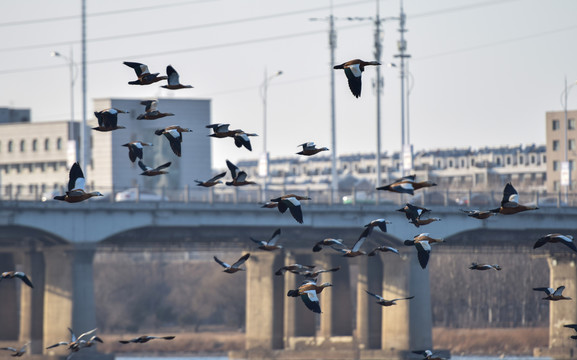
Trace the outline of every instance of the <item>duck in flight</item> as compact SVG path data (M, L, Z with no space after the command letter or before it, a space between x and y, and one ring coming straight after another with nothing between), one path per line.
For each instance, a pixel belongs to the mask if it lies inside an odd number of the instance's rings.
M175 90L187 88L193 88L193 86L189 85L184 85L180 83L179 79L179 75L177 71L170 65L168 65L166 69L167 76L167 80L168 84L167 85L163 85L160 87L165 88L171 90Z
M519 204L519 197L518 193L511 183L507 183L505 187L503 192L503 196L500 207L495 209L490 210L491 212L506 215L516 214L523 211L534 210L539 208L535 206L530 206Z
M54 348L60 346L67 346L67 349L73 352L78 352L82 348L86 347L90 347L95 343L93 342L98 342L103 343L102 339L97 336L93 336L88 340L84 340L83 338L91 334L97 330L96 328L84 333L77 337L75 335L72 329L68 328L71 335L70 341L62 341L52 345L45 348L48 349Z
M360 249L366 239L369 235L371 231L371 227L366 227L363 231L351 249L345 248L334 248L333 246L333 249L338 251L342 253L344 257L355 257L361 255L365 255L366 253Z
M231 265L228 264L222 261L215 256L213 257L215 261L223 267L225 268L224 272L229 273L235 273L239 271L244 271L245 269L239 267L250 257L250 253L248 253L239 258L236 262Z
M392 252L398 255L400 255L398 249L388 246L380 246L376 248L375 248L368 253L367 256L375 256L377 252Z
M425 269L429 260L431 249L431 244L437 243L444 242L444 239L439 239L431 238L428 233L422 233L416 236L415 236L413 240L405 240L404 244L408 246L414 246L417 250L418 260L421 267Z
M31 342L29 342L25 344L19 349L18 349L11 347L4 347L0 348L0 350L6 350L11 351L14 353L10 356L15 357L20 357L25 354L27 348L30 343Z
M307 196L301 196L293 194L288 194L270 200L270 201L278 204L277 209L278 207L279 212L284 213L288 209L293 217L298 223L302 224L304 220L303 219L301 204L300 200L311 200L311 198Z
M321 251L324 246L339 246L344 247L344 245L341 239L327 238L320 241L315 244L312 250L313 252L317 252Z
M144 114L140 114L137 118L137 120L154 120L165 117L170 116L174 116L174 114L172 113L164 113L157 110L157 106L158 104L156 100L147 100L143 101L140 101L141 105L145 105L145 112Z
M140 141L135 141L121 145L127 147L129 151L129 158L131 162L135 162L137 158L142 159L143 157L143 147L146 146L153 146L153 144Z
M78 163L79 162L74 163L69 172L68 190L65 195L55 196L54 199L71 203L75 203L83 201L96 196L104 196L99 192L85 192L85 180L84 175Z
M547 295L543 300L555 301L564 300L572 300L570 299L572 298L563 296L562 294L565 288L565 286L560 286L556 289L555 289L547 287L543 287L533 288L534 291L544 291Z
M396 210L404 213L409 222L413 224L417 227L419 227L423 221L422 216L430 212L431 210L407 203L403 208Z
M270 251L279 249L283 249L281 245L276 245L276 243L280 237L281 233L281 229L280 228L276 230L268 241L254 239L254 238L250 237L251 240L256 243L259 244L258 248L263 250Z
M366 66L372 65L377 66L382 64L376 61L365 61L358 59L354 59L339 65L335 65L332 69L343 69L347 78L349 87L353 95L357 98L361 97L362 84L361 79L362 73L365 69Z
M564 235L557 233L549 234L543 237L539 238L533 247L534 249L542 246L548 243L560 243L566 246L577 253L577 248L573 240L573 236L569 235Z
M168 168L171 164L171 162L168 162L155 168L151 168L151 167L145 165L142 161L138 161L138 163L139 167L144 171L139 175L150 176L155 176L163 174L168 174L168 172L163 170L164 169Z
M489 210L465 210L461 209L461 211L467 214L467 216L477 219L482 219L480 220L486 219L492 216L497 214Z
M303 147L302 151L296 153L296 154L301 155L307 156L311 156L323 151L327 151L329 150L327 147L317 148L314 142L309 142L298 145L299 147Z
M176 337L174 336L154 336L144 335L128 340L119 340L119 343L123 344L134 343L146 343L150 341L151 340L157 339L168 340L172 340Z
M321 293L324 289L324 288L332 286L331 282L326 282L317 286L316 281L310 279L304 281L297 289L293 290L289 290L287 294L288 297L300 297L307 308L316 313L321 313L320 302L317 295Z
M286 271L289 271L293 273L298 273L301 271L305 271L314 269L316 267L313 265L292 264L281 267L275 273L275 275L279 276L283 275Z
M163 129L159 129L155 130L155 134L159 136L163 135L169 140L170 146L176 156L181 157L182 132L190 132L194 131L188 128L183 128L177 125L173 125Z
M469 268L469 269L474 270L489 270L491 269L499 271L503 269L498 265L496 264L478 264L473 262Z
M414 195L414 191L422 188L436 186L437 184L429 180L418 182L415 181L415 175L409 175L397 180L391 184L375 188L378 190L384 190L399 193L404 193Z
M4 272L0 274L0 281L3 279L9 279L18 278L28 286L31 288L35 288L34 287L32 283L28 277L24 272L14 271L7 271L9 272Z
M123 62L123 64L127 66L132 68L135 72L137 76L137 80L131 81L127 84L134 85L149 85L162 80L166 80L168 76L159 76L159 73L150 73L148 66L145 64L134 62Z
M226 172L223 172L205 181L194 180L197 184L197 186L207 187L211 187L222 183L220 179L224 177L226 174Z
M231 173L231 176L233 180L230 182L226 182L224 183L228 186L242 186L247 185L256 184L255 182L251 181L247 181L246 179L248 175L245 171L241 171L237 166L228 160L226 160L227 167L228 167Z
M102 110L94 113L98 121L98 126L91 129L102 132L107 132L119 129L125 129L125 126L117 126L118 120L118 114L123 113L128 113L124 111L114 108Z
M414 296L405 297L403 298L399 298L388 300L387 300L380 296L367 290L365 290L369 295L374 297L377 299L377 303L383 306L389 306L396 305L396 301L401 300L409 300L414 298Z

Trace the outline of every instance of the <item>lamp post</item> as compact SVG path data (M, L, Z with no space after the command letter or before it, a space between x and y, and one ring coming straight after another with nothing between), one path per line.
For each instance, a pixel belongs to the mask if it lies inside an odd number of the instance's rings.
M69 161L75 162L78 160L76 148L77 144L76 137L74 134L74 87L76 78L74 69L76 65L73 60L73 52L71 47L70 52L70 56L68 57L56 51L53 51L49 54L53 57L59 57L63 59L68 62L69 66L70 88L70 118L68 126L68 140L69 152L71 147L73 150L73 159L69 159ZM73 164L69 164L68 163L69 167Z
M567 78L565 77L564 85L564 89L561 95L561 102L563 106L564 112L564 160L561 169L561 185L565 187L565 203L568 204L568 193L571 186L571 172L572 170L569 164L568 159L568 117L567 112L568 94L571 89L577 84L577 82L572 83L570 86L567 86Z
M263 185L262 193L261 197L263 202L267 201L266 200L266 194L268 186L268 179L270 166L269 165L269 157L267 145L267 107L268 87L268 83L273 79L283 74L283 71L278 71L274 74L269 77L265 68L264 76L264 80L261 86L261 95L263 103L263 152L261 156L259 169L260 175L264 178Z

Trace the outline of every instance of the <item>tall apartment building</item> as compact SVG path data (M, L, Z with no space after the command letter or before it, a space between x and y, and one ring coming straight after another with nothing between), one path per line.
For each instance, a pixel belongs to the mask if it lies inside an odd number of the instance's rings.
M127 128L108 132L98 132L87 128L87 164L80 164L86 174L88 187L106 194L138 186L143 190L182 189L189 184L195 190L193 179L211 176L211 149L205 126L210 123L210 100L184 99L170 99L158 100L158 110L176 115L156 120L136 120L139 114L144 113L144 108L139 99L99 99L94 101L96 111L114 107L128 112L128 114L119 114L118 124ZM0 198L36 199L43 193L63 191L68 181L68 170L75 159L78 148L70 147L68 139L78 139L80 126L78 122L71 125L68 121L46 122L31 122L28 109L28 121L22 121L26 116L26 112L4 111L0 108ZM129 161L127 148L121 145L135 140L153 143L154 146L145 148L143 161L147 166L155 167L170 161L169 176L147 177L139 175L142 171L137 164ZM154 131L171 125L178 125L192 129L193 133L184 133L181 159L173 154L166 137L154 135ZM97 126L97 119L92 114L88 123L89 127Z
M567 189L562 184L562 175L565 170L565 177L568 176L567 170L562 169L564 161L567 162L570 172L570 180L571 185L569 191L575 190L575 183L577 180L577 175L575 169L575 162L577 158L577 133L576 126L577 110L572 110L567 112L567 122L565 123L565 111L551 111L546 113L546 144L548 161L547 170L548 177L547 180L547 190L557 192Z

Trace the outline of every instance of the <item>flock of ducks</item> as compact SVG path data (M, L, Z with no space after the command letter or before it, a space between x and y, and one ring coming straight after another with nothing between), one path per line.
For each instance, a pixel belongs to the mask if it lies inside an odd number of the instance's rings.
M275 271L275 275L282 276L288 272L305 278L298 288L288 291L287 297L300 297L306 307L315 313L322 313L318 296L325 288L333 286L330 282L318 283L317 278L322 273L339 271L340 267L314 270L315 265L290 264ZM311 252L317 253L327 246L347 257L373 256L381 252L399 254L398 249L388 246L379 246L368 252L360 250L375 227L387 233L387 219L375 219L368 223L352 246L345 245L342 239L326 238L314 244ZM131 85L149 85L166 79L167 84L161 87L172 90L192 88L192 85L181 85L177 71L170 64L166 69L166 76L150 72L147 65L134 62L123 62L134 70L138 79L127 82ZM505 187L500 207L488 210L463 210L468 216L478 219L486 219L497 214L510 215L538 208L519 204L517 192L510 182ZM73 203L80 202L102 194L98 192L85 192L86 181L79 164L75 163L70 169L68 186L65 194L53 199ZM378 62L355 59L333 67L344 70L350 90L356 98L360 97L362 88L361 77L366 66L378 66ZM288 210L298 223L303 223L302 201L311 198L294 194L287 194L276 197L264 204L262 208L277 208L281 214ZM208 136L216 138L233 138L235 145L252 151L250 137L259 135L238 129L230 130L229 125L217 123L205 126L213 132ZM138 140L122 145L128 148L129 161L133 162L137 160L143 176L154 176L166 174L171 161L152 169L142 162L143 148L152 145ZM411 240L405 240L404 245L416 247L419 265L425 270L430 257L431 245L444 242L443 238L434 238L428 233L420 233ZM437 185L429 180L416 182L415 175L410 175L384 186L376 187L377 190L413 195L416 190ZM64 346L73 353L102 341L98 336L86 338L97 330L95 328L76 337L70 328L71 339L51 345L47 349ZM95 112L99 125L92 130L106 132L126 128L118 125L118 115L126 112L119 109L112 108ZM404 213L409 222L416 227L424 226L441 219L427 217L431 210L408 203L403 208L396 210ZM193 131L176 125L154 131L156 135L166 137L174 154L181 158L182 133ZM224 183L228 186L243 186L256 183L247 179L247 173L231 162L225 160L232 179ZM541 238L534 244L535 249L548 243L561 243L577 253L577 249L570 235L550 234ZM138 116L137 120L152 120L175 115L159 112L156 100L145 100L140 103L145 106L145 113ZM272 252L283 248L277 244L281 234L281 229L277 229L267 241L250 238L260 250ZM251 257L248 252L231 265L214 256L214 260L230 274L245 270L241 266ZM542 299L554 301L571 299L562 295L565 286L560 286L556 289L539 287L532 290L545 292L547 296ZM330 149L324 147L317 148L313 141L297 145L303 149L296 155L311 156ZM387 299L366 289L367 295L377 299L377 304L388 307L402 300L412 300L414 296L392 299ZM33 289L32 281L22 272L10 271L1 274L0 280L17 278ZM220 184L228 172L223 172L205 181L195 180L198 186L209 188ZM145 335L129 340L118 340L122 344L147 342L154 339L173 340L174 336L159 337ZM472 262L470 270L502 270L498 264L480 264ZM0 349L14 352L13 356L22 356L25 352L27 344L19 349L8 347ZM420 350L413 353L424 355L425 360L438 360L430 350ZM577 323L563 326L577 330Z

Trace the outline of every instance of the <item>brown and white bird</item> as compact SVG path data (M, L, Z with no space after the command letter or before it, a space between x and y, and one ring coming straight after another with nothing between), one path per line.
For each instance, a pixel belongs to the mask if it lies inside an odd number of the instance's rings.
M311 156L323 151L327 151L329 150L327 147L317 148L314 142L309 142L298 145L299 147L303 147L302 151L295 153L297 154L307 156Z
M224 272L229 273L235 273L239 271L244 271L245 269L239 267L250 257L250 253L248 253L239 258L236 262L231 265L228 264L222 261L215 256L213 257L215 261L223 267L225 268Z
M431 249L431 244L437 243L444 242L444 239L439 239L431 238L428 233L422 233L416 236L415 236L413 240L405 240L404 244L408 246L414 246L417 250L418 260L421 267L425 269L429 260Z
M167 168L171 165L171 162L168 162L155 168L150 167L145 165L142 161L138 161L138 163L139 167L144 171L139 175L150 176L155 176L164 174L168 174L168 172L163 170Z
M403 208L396 210L404 213L409 222L413 224L417 227L420 227L421 217L424 215L430 212L431 212L431 210L408 203L406 203L406 204Z
M170 65L168 65L166 69L167 76L167 80L168 84L167 85L163 85L160 87L165 88L171 90L175 90L187 88L193 88L193 86L189 85L184 85L180 83L179 79L179 75L177 71Z
M461 209L461 211L467 214L467 216L474 218L483 220L488 218L492 216L497 214L489 210L465 210Z
M312 279L316 279L319 275L323 273L334 272L338 271L342 267L338 266L337 267L329 269L320 269L314 270L310 269L302 270L293 271L295 270L290 270L290 272L299 275L303 276L306 278Z
M127 113L126 111L121 110L113 108L102 110L94 113L98 121L98 126L91 129L101 132L107 132L119 129L125 129L125 126L118 126L118 114Z
M174 116L174 113L163 113L156 109L158 105L157 100L146 100L139 103L145 106L145 113L138 116L136 120L154 120L165 117L170 116Z
M324 246L339 246L344 247L344 245L341 239L327 238L320 241L315 244L312 250L313 252L317 252L321 251Z
M316 313L321 313L320 302L317 295L321 293L325 288L333 285L329 281L322 284L317 285L315 280L310 279L304 281L297 289L288 291L287 294L288 297L300 297L307 308Z
M505 187L503 192L503 196L500 207L495 209L490 210L491 212L505 215L509 215L514 214L525 211L539 209L535 206L530 206L519 204L519 197L518 193L511 183L507 183Z
M577 247L573 240L573 236L569 235L564 235L557 233L549 234L543 237L539 238L533 247L534 249L542 246L548 243L561 243L577 253Z
M153 144L140 141L135 141L121 145L127 147L129 151L129 158L131 162L135 162L137 158L142 159L143 157L143 147L146 146L153 146Z
M426 360L445 360L445 359L438 356L430 350L420 350L416 351L412 351L413 353L423 355L423 359Z
M169 140L170 146L176 156L181 157L182 132L190 132L194 131L188 128L183 128L177 125L173 125L163 129L159 129L155 130L155 134L159 136L163 135Z
M373 65L382 65L376 61L365 61L358 59L354 59L339 65L335 65L332 69L343 69L348 80L348 84L351 91L353 95L357 98L361 97L362 84L361 79L362 73L365 69L366 66Z
M342 253L344 257L355 257L360 255L364 255L367 253L359 249L363 245L370 232L371 232L371 228L365 228L355 243L352 248L348 249L349 248L334 248L333 246L333 249Z
M478 264L473 262L469 268L469 269L474 270L489 270L491 269L499 271L503 269L498 265L496 264Z
M291 264L282 267L278 269L275 273L275 275L280 276L284 274L287 271L294 273L297 273L301 271L305 271L310 270L315 268L315 266L313 265L292 264Z
M119 343L125 344L132 343L146 343L151 340L157 339L168 340L172 340L176 337L174 336L152 336L144 335L128 340L119 340Z
M387 224L391 224L392 223L382 218L378 219L376 219L365 225L365 227L367 227L371 229L371 232L373 228L378 227L381 231L386 233L387 231Z
M281 229L280 228L276 230L275 230L273 234L269 240L268 241L253 239L255 238L250 237L251 240L256 243L259 244L258 248L263 250L270 251L279 249L283 249L281 245L276 245L276 243L280 237L281 233Z
M0 348L0 350L4 350L11 351L14 353L10 355L13 357L20 357L25 354L27 348L30 343L31 342L29 342L25 344L19 349L18 349L11 347L4 347Z
M403 298L399 298L388 300L387 300L382 297L367 290L365 290L368 294L376 298L377 299L377 303L383 306L388 306L397 305L395 301L402 300L409 300L414 298L414 296L411 296Z
M392 252L398 255L400 255L398 249L388 246L380 246L376 248L375 248L368 253L367 256L375 256L377 252Z
M24 272L14 271L8 271L0 274L0 281L3 279L10 279L17 278L19 279L31 288L34 288L33 284Z
M75 335L72 329L68 328L71 335L70 341L62 341L52 345L45 348L48 349L54 348L60 346L67 346L67 349L73 352L77 352L84 347L88 347L92 346L94 342L98 342L103 343L102 339L97 336L93 336L88 340L84 340L83 338L91 334L97 330L96 328L84 333L77 337Z
M391 184L375 188L378 190L385 190L398 193L404 193L414 195L414 191L423 188L427 187L436 186L437 184L429 180L418 182L415 181L416 175L409 175L397 180Z
M534 291L544 291L547 295L543 300L555 301L564 300L572 300L570 299L572 298L563 296L562 294L563 290L564 292L565 286L560 286L556 289L545 287L533 288Z
M79 162L74 163L69 172L68 190L65 195L55 196L54 199L71 203L75 203L83 201L96 196L104 196L99 192L85 192L85 180L84 175L78 163Z
M226 160L226 162L227 166L230 171L232 179L232 181L224 183L228 186L242 186L256 184L255 182L246 180L248 175L245 171L241 171L237 166L228 160Z
M207 187L211 187L222 183L220 179L224 177L226 174L226 172L223 172L205 181L194 180L197 184L197 186Z
M127 84L134 85L149 85L156 82L167 79L167 76L159 76L159 73L150 73L148 66L144 64L135 62L123 62L123 64L127 66L132 68L135 72L137 76L137 80L131 81Z
M277 209L278 207L279 212L284 213L288 209L293 217L298 223L302 224L304 220L301 206L301 200L311 200L311 198L307 196L301 196L293 194L288 194L275 198L269 200L272 202L278 203Z

